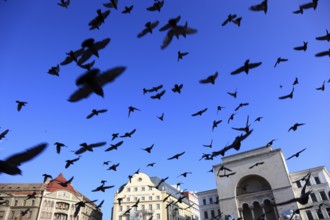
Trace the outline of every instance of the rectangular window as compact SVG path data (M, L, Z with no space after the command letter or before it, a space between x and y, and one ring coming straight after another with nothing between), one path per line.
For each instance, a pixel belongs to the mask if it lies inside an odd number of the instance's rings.
M129 188L127 188L127 192L130 192L132 190Z
M204 211L204 218L207 219L208 219L208 212L206 211Z
M315 176L314 179L316 184L321 184L319 177Z
M318 216L319 219L324 219L323 213L322 213L321 209L317 209L316 212Z
M137 201L139 199L136 197L134 197L134 201Z
M313 202L317 202L317 199L315 193L311 193L310 196Z
M127 197L127 202L130 202L130 197Z
M327 201L328 199L326 193L324 191L320 191L320 195L323 201Z
M15 200L15 202L14 206L18 206L18 200Z
M306 183L307 186L311 186L310 180L308 179L307 178Z
M213 197L209 198L209 203L212 204L213 204L213 198L211 198Z
M206 205L206 199L203 199L203 205Z
M149 204L149 210L152 210L152 204Z
M157 218L155 219L160 219L160 214L157 214Z
M156 197L156 200L160 200L160 196L158 194Z
M145 201L145 197L143 195L141 198L142 201Z
M159 209L160 209L160 204L156 204L156 208Z
M35 200L32 200L32 206L35 206Z
M136 188L135 186L134 191L137 192L138 190L137 186Z
M211 210L211 217L214 218L215 217L215 213L214 210Z
M152 200L152 196L149 196L149 200Z
M145 191L145 187L143 187L142 186L141 191Z
M220 217L221 213L220 209L218 209L218 210L218 214Z
M314 219L310 210L306 210L306 214L308 218L308 220L314 220Z
M153 190L152 189L151 185L150 187L149 185L149 191Z
M145 205L141 205L141 210L145 210Z
M298 188L301 188L302 187L300 181L297 181L296 184Z

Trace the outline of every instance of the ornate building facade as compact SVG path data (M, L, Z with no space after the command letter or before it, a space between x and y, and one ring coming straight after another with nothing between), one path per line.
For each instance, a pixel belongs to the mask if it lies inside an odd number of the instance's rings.
M112 210L112 220L135 220L133 219L146 220L150 219L157 220L191 220L193 215L192 215L188 199L179 190L157 177L150 177L144 173L137 173L126 184L120 187L114 197L114 202Z
M102 220L102 214L99 208L98 209L94 203L86 203L85 207L82 207L76 217L73 216L76 208L75 203L82 201L87 202L91 201L73 188L71 184L66 187L61 186L57 181L64 182L67 180L61 174L52 181L47 180L44 184L0 184L0 220L19 220L23 219L36 220Z
M219 208L223 214L221 219L240 218L247 220L265 219L266 220L289 219L300 219L304 220L325 219L330 219L330 205L329 201L330 191L329 185L330 181L330 176L325 167L318 167L289 174L284 156L281 149L274 149L270 146L266 146L228 156L222 158L222 163L213 166L216 180L216 190L219 197ZM302 205L295 201L279 205L274 205L300 197L304 183L307 184L306 191L311 191L309 201L306 205ZM308 183L306 183L306 176L311 172L311 177ZM202 219L204 220L213 218L201 214ZM207 191L198 194L201 198ZM300 209L298 215L293 212Z

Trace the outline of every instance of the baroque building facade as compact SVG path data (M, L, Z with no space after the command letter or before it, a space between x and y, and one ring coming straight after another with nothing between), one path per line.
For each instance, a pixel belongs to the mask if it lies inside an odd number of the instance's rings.
M75 204L81 201L90 202L90 200L73 188L71 184L66 187L61 186L58 181L63 182L67 181L61 173L58 177L51 181L47 180L45 183L29 184L0 184L0 220L19 220L23 219L36 220L102 220L102 214L99 208L93 203L86 203L85 207L82 207L76 217L73 216L76 208ZM28 195L35 195L29 199Z
M191 209L191 206L187 197L183 195L183 193L163 180L157 177L150 177L144 173L137 173L129 181L118 189L114 196L114 202L112 210L112 220L147 220L151 219L156 220L193 220Z

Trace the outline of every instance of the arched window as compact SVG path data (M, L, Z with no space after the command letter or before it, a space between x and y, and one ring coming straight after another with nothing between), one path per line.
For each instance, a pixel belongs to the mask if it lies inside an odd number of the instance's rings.
M254 202L253 205L253 209L255 218L258 219L262 219L263 215L263 212L261 207L259 203L260 202Z
M252 215L251 210L248 204L244 203L242 207L243 207L243 219L246 220L253 220L253 216Z
M276 220L277 218L276 219L276 214L274 210L274 206L271 204L270 199L269 201L268 199L264 201L264 207L266 215L267 220Z

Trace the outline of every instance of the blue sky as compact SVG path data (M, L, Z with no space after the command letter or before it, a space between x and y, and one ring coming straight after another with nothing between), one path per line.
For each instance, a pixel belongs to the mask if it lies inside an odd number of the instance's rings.
M261 3L257 1L225 1L211 0L206 2L182 0L165 2L161 12L151 12L146 10L154 1L119 0L117 12L114 8L98 30L89 30L88 22L96 16L96 9L107 10L103 5L106 1L72 1L67 9L58 6L56 1L9 1L0 3L0 91L2 95L0 113L0 132L9 129L9 133L0 143L1 159L42 142L48 142L48 149L33 160L22 165L23 176L1 175L1 182L41 182L43 172L56 176L61 172L68 178L75 176L72 186L91 199L105 200L102 210L105 219L110 219L111 208L115 191L128 180L127 176L138 170L162 178L169 176L168 183L184 182L181 188L199 192L216 187L214 174L206 172L215 164L221 163L221 158L217 157L212 161L199 160L202 154L221 149L241 133L230 128L244 126L248 114L254 131L242 144L241 151L263 146L272 139L276 139L273 148L281 148L286 158L304 148L308 148L298 157L286 162L290 172L323 165L329 167L329 136L328 127L330 123L329 81L330 57L314 57L317 52L329 50L330 43L314 39L326 34L326 29L330 30L329 10L330 2L320 0L316 9L305 10L303 15L291 13L308 1L268 1L268 13L250 11L249 6ZM64 60L68 51L79 49L82 42L90 37L98 41L111 37L111 42L99 54L99 58L93 57L89 61L95 60L95 67L103 71L119 66L125 66L127 70L114 81L104 86L104 99L94 93L86 99L73 103L66 101L77 88L75 81L85 71L73 63L60 67L59 77L48 74L48 70ZM168 47L161 50L161 45L166 33L157 31L170 19L181 15L180 26L187 21L189 26L198 30L196 34L174 39ZM75 152L83 142L92 143L106 141L108 145L83 154L81 159L68 169L64 168L66 160L76 158ZM106 148L120 140L111 141L111 134L117 132L121 135L136 128L132 138L121 139L125 142L117 151L104 152ZM247 58L252 62L262 62L261 66L251 70L248 74L229 75L233 71L241 66ZM159 100L150 99L151 94L143 95L143 87L148 89L162 84L167 93ZM143 29L146 22L156 20L160 23L153 32L137 39L137 34ZM229 14L235 14L242 19L240 27L232 23L220 26ZM104 193L91 191L100 185L102 179L108 180L107 184L116 186ZM217 71L219 75L214 85L198 82ZM300 82L295 87L293 99L279 100L280 96L290 93L296 76ZM117 172L106 171L107 167L102 165L107 160L120 164ZM94 109L108 109L106 113L89 119L85 118ZM56 154L54 142L63 142L69 148L63 148L61 154ZM167 158L183 151L187 152L178 160L168 162ZM307 52L293 50L294 47L302 45L304 40L308 42ZM172 93L173 85L183 83L182 94ZM29 102L21 111L17 111L16 100ZM134 5L131 14L121 14L124 6ZM287 130L296 122L305 124L293 132ZM177 55L178 50L190 53L178 62ZM127 118L129 105L140 109ZM274 67L277 57L287 58L287 61ZM208 107L202 116L192 117L191 114ZM141 150L153 144L154 148L151 154ZM235 108L244 101L250 104L234 112ZM213 120L224 120L212 131ZM176 176L186 171L193 173L186 178ZM226 93L237 90L236 100ZM325 91L315 90L325 81ZM213 149L202 147L213 140ZM235 119L228 124L228 117L235 112ZM226 107L217 114L217 105ZM155 167L145 167L150 162L156 162ZM164 122L157 119L164 111ZM252 122L259 116L263 117L260 122ZM238 153L233 149L225 155Z

